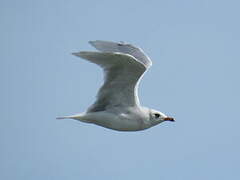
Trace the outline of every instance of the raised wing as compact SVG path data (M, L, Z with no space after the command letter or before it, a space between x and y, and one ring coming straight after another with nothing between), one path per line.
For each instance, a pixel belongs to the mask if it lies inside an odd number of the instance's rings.
M118 43L114 42L97 40L98 41L90 41L88 42L98 50L104 52L118 52L131 55L132 56L136 58L136 60L145 65L146 67L147 68L152 65L152 63L149 57L144 53L142 49L134 46L130 44L126 44L122 42Z
M98 93L97 98L95 102L88 110L88 112L92 112L101 111L112 108L122 106L132 106L139 105L139 102L137 94L137 85L138 81L147 68L141 63L137 59L130 55L121 53L103 52L91 52L84 51L77 53L72 53L75 55L83 58L102 67L104 70L105 79L103 84Z

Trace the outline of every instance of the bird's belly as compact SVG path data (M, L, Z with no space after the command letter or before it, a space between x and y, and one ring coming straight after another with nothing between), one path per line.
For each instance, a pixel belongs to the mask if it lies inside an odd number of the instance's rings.
M136 131L144 129L145 128L142 128L141 124L140 124L137 122L133 120L125 120L117 118L116 119L106 120L107 119L102 119L102 121L97 121L93 123L96 124L100 126L106 127L107 128L116 130L121 131Z
M98 113L98 118L94 118L94 120L92 120L92 123L103 127L120 131L136 131L144 129L144 125L140 119L130 119L126 117L119 116L111 113L102 113L100 117Z

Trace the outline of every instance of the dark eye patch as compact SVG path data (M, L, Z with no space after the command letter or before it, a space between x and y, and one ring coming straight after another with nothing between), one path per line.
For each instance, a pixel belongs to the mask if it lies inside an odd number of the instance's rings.
M155 118L159 118L160 116L160 114L156 113L154 114Z

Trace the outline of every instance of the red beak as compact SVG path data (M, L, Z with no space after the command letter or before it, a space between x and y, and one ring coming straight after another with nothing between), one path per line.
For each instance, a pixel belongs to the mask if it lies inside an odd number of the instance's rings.
M170 121L174 122L175 121L174 118L170 117L166 117L165 119L164 117L164 121Z

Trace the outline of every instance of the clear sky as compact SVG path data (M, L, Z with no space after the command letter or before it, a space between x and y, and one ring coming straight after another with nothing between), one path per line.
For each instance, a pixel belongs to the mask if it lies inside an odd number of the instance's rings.
M213 180L240 179L240 154L240 69L240 35L239 10L240 2L236 0L170 0L166 1L140 0L127 1L99 0L39 1L21 0L0 0L0 80L1 84L0 93L0 179L9 180L100 180L131 180L135 179L188 180ZM102 72L98 67L70 54L80 50L93 50L88 40L101 40L124 41L140 46L152 59L153 65L142 80L139 94L142 105L159 110L176 119L176 123L166 122L147 130L138 132L119 132L71 120L56 120L55 116L68 115L84 111L94 101L96 92L102 82Z

